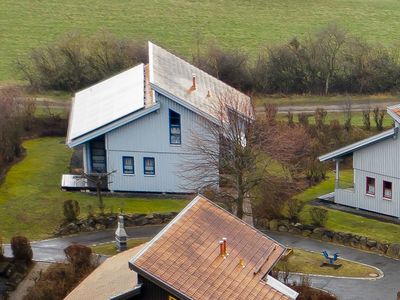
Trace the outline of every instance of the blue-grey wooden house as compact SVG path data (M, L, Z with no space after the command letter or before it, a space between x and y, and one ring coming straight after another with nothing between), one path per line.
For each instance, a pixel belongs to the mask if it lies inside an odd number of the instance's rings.
M199 159L188 144L198 135L205 134L205 122L217 122L218 117L212 109L212 105L222 93L228 93L243 102L250 103L250 98L160 47L149 42L149 61L147 65L141 64L90 87L76 93L72 104L67 137L67 145L72 148L79 146L83 147L83 166L85 173L98 173L112 172L108 185L109 191L123 191L185 193L193 192L193 186L186 183L180 173L185 172L184 165L190 158ZM218 169L209 176L218 176ZM218 140L211 146L218 145Z
M395 127L379 134L360 141L319 157L320 161L325 161L332 160L336 162L336 175L335 190L333 194L334 202L340 204L365 210L400 218L400 140L398 135L400 120L400 105L396 105L387 108L388 114L394 119ZM342 182L339 169L340 161L347 156L352 156L353 160L353 181L350 185L346 182Z

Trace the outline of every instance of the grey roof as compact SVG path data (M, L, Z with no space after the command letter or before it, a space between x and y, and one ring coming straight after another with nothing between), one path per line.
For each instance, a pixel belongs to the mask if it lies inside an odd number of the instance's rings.
M204 116L210 116L218 119L218 110L219 103L229 97L235 105L234 110L238 110L247 116L253 118L253 112L251 108L250 97L233 88L214 77L153 43L149 42L149 55L150 77L150 82L153 88L158 91L171 97L176 101L194 111ZM196 90L191 89L193 75L195 75L196 85Z
M387 139L392 138L396 136L399 128L394 128L368 138L346 146L334 151L321 156L318 158L321 162L348 156L354 152L371 145Z

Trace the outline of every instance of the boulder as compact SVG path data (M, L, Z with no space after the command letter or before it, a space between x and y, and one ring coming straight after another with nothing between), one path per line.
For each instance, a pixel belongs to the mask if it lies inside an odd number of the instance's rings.
M137 219L134 222L135 225L138 226L142 226L148 224L149 224L149 219L145 217L141 217Z
M387 244L379 243L378 241L377 246L377 247L379 251L380 252L385 254L386 253L388 249L388 245Z
M369 239L367 241L367 246L371 248L376 247L377 243L377 241Z
M302 231L302 236L309 237L311 235L312 231L310 230L306 230L308 229Z
M288 231L288 227L284 225L279 225L278 227L278 231L281 232L287 232Z
M400 244L390 244L388 247L386 254L391 257L396 258L400 258Z
M312 238L317 239L321 239L324 233L325 229L323 228L315 228L312 232L310 236Z
M265 229L269 229L269 220L265 218L262 218L257 220L257 224L260 228Z

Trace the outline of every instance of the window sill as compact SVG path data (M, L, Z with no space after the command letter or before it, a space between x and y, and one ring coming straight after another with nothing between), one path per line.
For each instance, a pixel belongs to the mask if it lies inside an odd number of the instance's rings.
M126 174L124 173L121 175L126 176L135 176L135 174Z
M383 197L382 199L386 201L392 201L392 198Z
M366 193L365 195L369 197L375 198L375 194L370 194Z
M170 146L175 147L180 147L183 145L181 144L171 144L170 142Z
M156 175L155 174L153 175L148 174L144 174L144 177L155 177Z

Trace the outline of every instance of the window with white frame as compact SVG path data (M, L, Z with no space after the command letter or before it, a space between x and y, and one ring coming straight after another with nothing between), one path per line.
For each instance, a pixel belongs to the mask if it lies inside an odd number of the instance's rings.
M170 140L170 144L181 144L181 119L180 114L177 113L171 110L169 110L169 122Z
M383 181L383 197L387 199L392 199L392 182L387 181Z
M366 194L371 195L375 195L375 178L369 177L367 177L366 180Z
M143 159L144 165L144 175L155 175L155 159L152 157L144 157L144 161Z
M123 174L130 174L130 175L134 174L134 157L128 156L123 156L122 160L123 166Z

